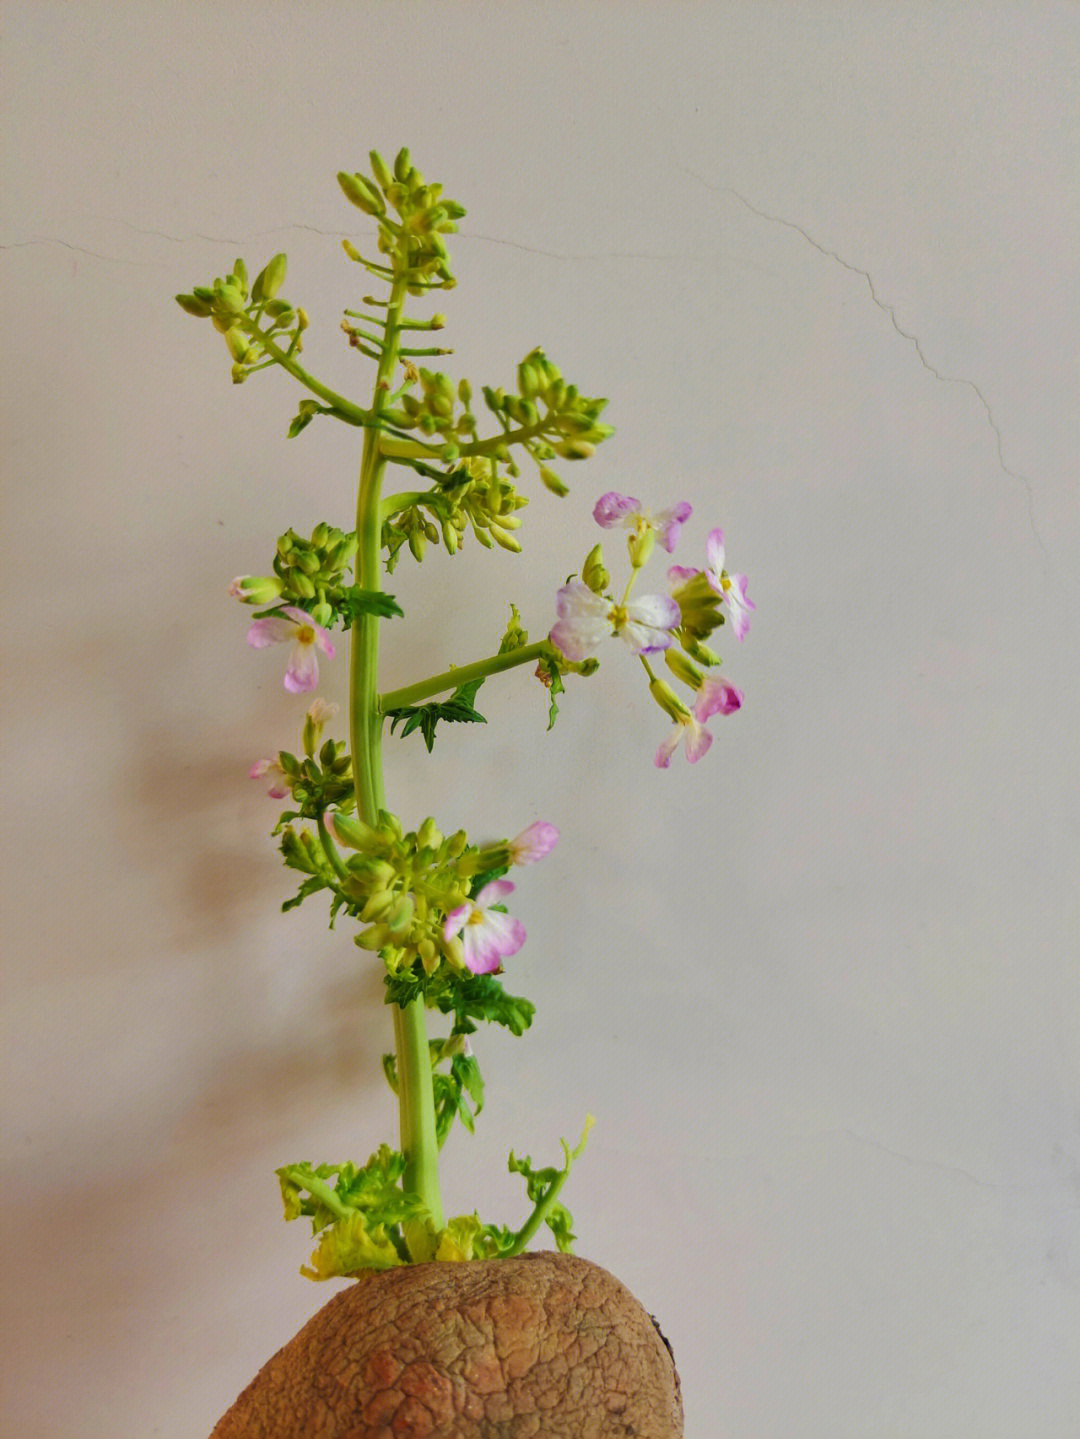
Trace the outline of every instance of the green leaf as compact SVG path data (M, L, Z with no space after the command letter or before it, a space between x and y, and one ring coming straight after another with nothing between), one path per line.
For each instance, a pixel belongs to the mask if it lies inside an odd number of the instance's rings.
M429 752L433 749L436 726L440 720L455 723L486 723L486 718L475 709L473 702L480 687L485 680L481 677L457 688L446 702L431 702L418 706L406 706L386 712L391 721L391 733L395 732L398 723L404 721L401 737L406 737L419 728Z
M393 595L382 591L372 591L355 585L342 591L336 602L336 606L346 623L350 623L362 614L374 614L384 618L403 616L404 612L397 603Z
M542 681L548 689L550 697L548 731L553 727L559 711L556 696L565 693L561 669L555 660L544 655L538 662L538 674Z

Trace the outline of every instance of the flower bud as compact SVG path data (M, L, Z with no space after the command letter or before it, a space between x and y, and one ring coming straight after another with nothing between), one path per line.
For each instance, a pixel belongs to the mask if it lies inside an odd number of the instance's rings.
M376 846L378 837L375 831L362 820L353 815L347 815L338 810L327 816L327 824L336 839L345 846L359 851L372 851Z
M399 896L387 915L384 921L393 936L399 938L412 922L415 912L413 899L410 894Z
M665 662L673 674L683 682L696 691L700 686L704 678L701 670L680 650L672 646L664 651Z
M383 158L377 151L371 150L369 155L372 171L377 181L385 192L393 183L393 174Z
M610 576L604 565L602 550L602 546L599 542L590 551L584 563L581 578L586 585L593 593L600 595L607 589L610 583Z
M559 497L564 497L569 493L569 489L556 473L545 466L540 466L539 475L541 481L548 490Z
M632 532L628 539L628 550L632 566L636 569L642 568L647 562L655 546L656 532L652 527L644 527L639 531Z
M433 818L428 816L422 823L417 833L417 842L419 847L433 849L438 848L443 842L443 836L437 827Z
M666 682L654 679L649 686L653 698L669 717L682 724L691 714L688 708Z
M594 454L595 448L593 444L579 439L568 439L554 446L556 452L560 457L571 460L580 460L589 458Z
M176 301L186 313L199 318L209 317L212 313L212 307L210 303L192 294L180 294L175 296Z
M252 288L252 298L260 302L273 300L284 282L287 266L287 257L283 252L273 256L257 277Z

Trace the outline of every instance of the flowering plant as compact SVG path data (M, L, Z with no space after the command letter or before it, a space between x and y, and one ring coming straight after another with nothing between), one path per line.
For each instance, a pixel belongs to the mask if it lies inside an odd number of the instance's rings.
M359 926L354 942L379 958L394 1022L395 1051L384 1058L384 1072L399 1101L400 1147L381 1146L364 1165L293 1163L278 1170L286 1218L309 1217L319 1244L303 1273L313 1278L360 1274L406 1263L515 1255L545 1223L561 1250L572 1244L571 1217L558 1197L591 1125L574 1148L563 1140L563 1164L539 1168L511 1153L508 1167L524 1178L531 1211L517 1229L482 1221L476 1213L444 1218L437 1156L456 1119L472 1132L485 1092L471 1037L483 1021L523 1034L535 1006L505 990L499 975L526 940L524 926L506 910L515 886L506 874L548 855L559 837L552 822L535 820L514 838L473 843L461 828L445 834L430 816L410 830L386 806L383 777L384 736L420 732L430 752L440 724L482 722L476 696L487 678L529 664L548 691L550 730L567 674L591 676L608 637L619 638L640 661L652 696L671 722L654 758L666 768L682 738L688 762L699 761L713 742L707 722L741 707L741 691L713 674L720 658L705 642L727 617L737 638L745 637L751 609L745 576L726 572L723 531L708 533L702 568L671 566L664 592L636 593L637 581L657 547L671 554L692 511L688 502L654 515L635 498L608 491L592 512L600 528L625 530L629 573L621 594L612 584L599 542L591 547L579 572L558 589L546 636L530 643L515 607L496 653L394 691L379 693L377 672L381 629L403 612L382 584L407 549L417 562L439 541L454 556L470 532L483 547L520 551L519 458L531 461L544 488L560 497L568 490L551 463L585 461L613 430L599 419L607 401L582 395L537 347L518 365L516 390L482 387L494 432L481 436L470 385L413 362L451 352L413 339L444 328L445 316L406 317L406 302L454 287L444 238L466 212L420 175L403 149L391 167L373 151L370 174L338 174L344 196L374 222L378 260L343 242L347 255L385 288L342 322L349 344L376 364L371 401L363 407L314 378L300 363L307 313L281 296L287 257L277 253L250 283L241 259L225 277L176 298L186 313L211 320L226 342L236 384L268 366L285 370L308 391L287 433L294 438L319 415L362 431L362 460L353 530L320 523L308 539L289 529L279 538L269 574L235 578L229 594L258 611L246 634L254 649L288 644L284 688L302 696L318 688L321 660L336 660L335 628L347 632L350 664L347 739L322 738L337 709L316 697L302 720L301 757L287 750L255 760L249 773L288 805L274 828L285 864L303 877L286 910L325 892L332 926L342 913ZM391 468L408 472L408 488L383 496ZM428 1038L427 1011L449 1018L445 1036ZM690 693L687 700L656 669L661 656L670 677Z

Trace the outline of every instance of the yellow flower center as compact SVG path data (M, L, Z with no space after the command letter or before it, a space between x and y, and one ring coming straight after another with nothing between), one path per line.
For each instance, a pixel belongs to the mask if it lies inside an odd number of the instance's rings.
M315 642L315 633L312 625L302 624L297 626L297 642L302 644L309 645Z

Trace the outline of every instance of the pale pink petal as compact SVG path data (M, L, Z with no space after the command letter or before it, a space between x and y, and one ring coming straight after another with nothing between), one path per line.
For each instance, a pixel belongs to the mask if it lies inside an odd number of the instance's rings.
M622 495L616 492L608 492L601 496L594 508L593 517L601 527L610 528L626 522L627 517L640 511L640 501L634 498Z
M706 540L707 571L714 588L720 591L720 578L724 565L725 555L724 534L722 528L714 528L709 534Z
M296 630L295 624L279 615L275 615L253 621L247 633L247 643L256 648L264 648L274 643L284 642L294 638Z
M512 863L522 865L538 861L553 849L559 837L559 830L547 821L536 821L517 836L510 844L510 854Z
M465 966L474 974L483 974L495 972L501 967L502 953L490 935L485 935L480 926L468 925L465 930L462 940Z
M692 712L699 721L703 721L715 714L727 715L735 712L742 706L744 694L728 681L706 677L702 683Z
M444 939L448 941L461 931L475 906L470 901L449 913L446 917L444 925Z
M297 694L311 691L317 687L319 678L318 662L314 649L314 645L297 642L291 652L284 679L284 686L291 693Z
M730 610L732 627L736 638L740 640L744 639L748 631L750 623L749 612L755 610L756 606L748 598L746 594L747 577L741 574L729 575L730 584L724 595Z
M677 723L661 743L657 751L654 762L656 767L668 768L673 754L682 736L684 726Z
M495 912L487 912L483 926L475 926L478 931L482 930L487 938L498 947L501 957L508 957L519 951L526 939L526 932L523 923L512 916Z
M514 883L504 879L495 879L485 885L475 897L474 902L477 908L486 909L491 905L499 902L515 891Z
M686 735L686 754L688 762L695 763L707 752L713 741L713 736L704 725L692 718L687 726Z
M671 596L654 594L640 596L625 607L629 620L657 629L667 629L678 624L681 618L681 612L677 603Z
M619 637L627 643L635 655L654 653L669 647L673 644L673 636L667 632L642 624L629 621L618 630Z
M667 577L672 586L677 586L687 582L703 572L698 569L676 565L668 568Z
M687 502L681 502L672 508L661 512L656 518L654 524L658 532L662 547L670 554L674 549L682 526L692 515L692 506Z

